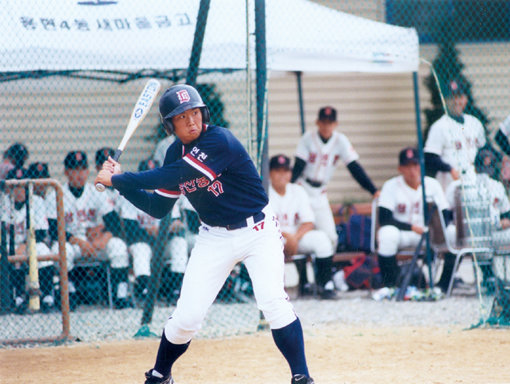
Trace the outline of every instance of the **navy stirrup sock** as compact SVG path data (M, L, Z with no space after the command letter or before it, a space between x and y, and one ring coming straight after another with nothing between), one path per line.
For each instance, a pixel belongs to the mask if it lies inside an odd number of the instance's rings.
M297 319L285 327L278 329L273 329L272 332L273 338L277 346L287 361L291 370L292 375L303 374L309 377L309 373L305 357L303 333L300 321Z
M158 351L155 365L154 369L164 377L169 377L173 363L186 351L190 343L190 342L183 344L174 344L169 341L166 337L163 331Z

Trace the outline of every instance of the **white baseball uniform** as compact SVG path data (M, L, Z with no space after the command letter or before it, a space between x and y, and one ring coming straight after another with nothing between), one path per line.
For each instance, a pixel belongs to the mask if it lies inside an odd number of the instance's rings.
M391 211L395 220L401 222L424 227L423 206L422 190L421 185L416 189L411 188L405 181L401 175L390 179L384 183L378 201L378 207L382 207ZM392 256L397 254L398 250L407 247L417 246L421 236L413 231L409 231L401 230L395 226L391 225L385 225L380 227L377 234L378 240L378 253L382 256ZM433 178L425 177L425 188L427 201L435 202L439 212L449 208L449 206L441 186L438 181Z
M326 192L326 187L332 176L334 171L338 164L339 159L346 165L360 158L352 146L347 137L343 134L335 131L330 139L325 144L321 139L317 131L308 131L302 137L297 147L296 156L307 163L297 183L303 186L310 198L310 202L315 215L316 223L316 228L325 232L330 239L333 247L336 247L338 235L337 234L333 216ZM309 181L321 184L317 187L310 185Z
M26 216L26 206L24 203L20 209L16 209L12 201L6 196L3 213L6 224L14 226L14 242L16 248L21 245L26 243L27 239ZM32 205L30 209L31 219L33 223L34 230L48 230L48 221L46 215L45 201L40 196L34 195L32 197ZM43 242L36 242L36 251L37 255L50 255L50 248ZM38 267L41 268L54 264L52 261L38 261Z
M269 202L278 219L280 226L281 232L295 233L303 223L315 223L314 213L313 213L309 198L306 192L302 186L290 183L286 187L285 195L282 196L275 191L271 185L269 188ZM334 252L332 245L324 231L318 230L311 230L304 234L298 244L298 250L299 254L313 254L318 258L323 258L332 256Z
M106 204L102 196L91 183L85 183L83 194L79 197L75 197L69 189L69 183L63 184L63 194L66 231L79 238L86 240L87 229L96 227L102 223L102 217L113 210L112 202L108 198ZM117 237L112 237L108 242L104 251L106 257L110 260L110 264L112 268L125 268L129 267L129 260L127 246L123 240ZM82 256L80 246L66 243L67 264L69 272L74 266L74 260ZM56 219L55 191L51 189L46 199L50 205L50 212L47 218ZM54 252L57 252L58 244L54 244Z
M474 173L474 160L478 149L485 145L486 142L483 125L477 118L471 115L464 114L464 123L462 124L445 114L431 126L427 140L423 151L441 156L442 161L447 163L460 172ZM452 180L450 173L438 173L437 178L440 182L445 191Z

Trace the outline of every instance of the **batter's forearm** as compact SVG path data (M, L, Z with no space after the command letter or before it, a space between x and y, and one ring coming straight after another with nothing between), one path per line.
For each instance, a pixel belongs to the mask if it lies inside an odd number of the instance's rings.
M138 208L155 218L161 219L171 210L177 199L172 199L161 196L155 193L149 193L143 190L125 189L119 189L119 192L129 201Z

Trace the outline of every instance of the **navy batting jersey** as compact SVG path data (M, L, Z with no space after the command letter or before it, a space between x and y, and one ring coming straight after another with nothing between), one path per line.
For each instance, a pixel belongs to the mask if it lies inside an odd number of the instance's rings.
M262 185L260 177L253 163L246 150L233 134L225 128L211 125L205 126L199 138L186 145L178 139L168 148L163 166L152 170L136 173L125 173L113 176L112 181L115 188L122 192L127 189L140 189L155 190L156 194L173 199L178 198L180 194L184 194L190 201L204 223L213 226L225 226L238 223L247 218L261 211L268 204L268 197Z

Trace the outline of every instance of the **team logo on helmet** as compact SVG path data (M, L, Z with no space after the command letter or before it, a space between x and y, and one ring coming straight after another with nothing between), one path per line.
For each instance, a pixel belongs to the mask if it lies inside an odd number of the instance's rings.
M191 99L189 94L187 90L185 89L176 92L178 98L180 102L180 104L187 102L189 102Z

